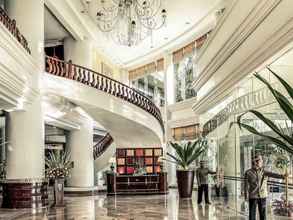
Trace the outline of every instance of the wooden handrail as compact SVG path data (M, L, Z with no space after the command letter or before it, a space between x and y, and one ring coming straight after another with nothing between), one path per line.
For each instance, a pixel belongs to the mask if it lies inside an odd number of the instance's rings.
M113 143L113 139L111 135L108 132L99 142L94 145L93 153L94 159L95 160L102 154L104 153L109 146Z
M6 12L1 6L0 8L0 21L9 31L17 40L30 55L31 53L29 46L28 48L28 43L25 37L21 34L19 30L16 26L16 22L15 19L11 19Z
M92 87L122 99L141 108L149 113L157 119L161 126L164 132L163 122L159 108L147 97L138 92L134 89L114 79L108 77L104 75L82 66L74 64L71 61L67 62L50 56L46 56L46 72L57 76L66 78L77 81L84 84Z

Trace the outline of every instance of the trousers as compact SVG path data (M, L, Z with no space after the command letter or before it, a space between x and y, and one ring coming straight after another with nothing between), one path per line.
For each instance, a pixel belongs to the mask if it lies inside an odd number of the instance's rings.
M198 189L198 203L199 205L202 201L202 197L204 192L205 202L205 203L209 203L208 187L208 184L201 184Z
M266 198L256 198L254 199L249 199L249 220L255 220L256 218L256 206L258 206L258 208L260 220L266 220Z

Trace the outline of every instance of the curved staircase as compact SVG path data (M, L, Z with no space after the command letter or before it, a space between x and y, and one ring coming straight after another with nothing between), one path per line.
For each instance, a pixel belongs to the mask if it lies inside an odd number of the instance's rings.
M95 120L99 122L109 133L105 136L94 146L93 153L95 160L101 156L105 151L113 153L116 146L131 147L142 147L157 146L162 143L164 128L162 117L159 108L147 97L138 92L134 89L122 83L94 71L84 67L68 62L63 61L53 57L46 56L46 73L43 78L46 93L54 93L64 97L81 107ZM112 143L115 139L115 145Z

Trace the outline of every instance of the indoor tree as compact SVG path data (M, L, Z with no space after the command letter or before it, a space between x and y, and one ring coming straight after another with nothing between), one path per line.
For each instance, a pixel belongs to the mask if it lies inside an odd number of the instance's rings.
M179 195L182 198L190 198L192 194L192 191L194 179L194 171L191 167L192 163L197 159L198 159L201 154L206 151L208 147L206 139L202 137L193 142L189 141L186 143L181 144L174 142L169 142L169 144L175 151L175 155L167 152L167 156L171 159L164 159L169 162L177 165L177 169L176 172Z
M267 68L278 80L285 89L289 96L283 94L272 86L266 79L262 77L257 73L254 74L255 77L265 84L273 96L283 112L286 116L290 122L289 124L286 119L285 127L283 127L267 117L262 113L256 110L249 110L241 114L237 117L237 121L230 124L230 128L235 122L240 128L244 128L250 132L254 134L262 137L266 139L275 144L279 148L289 153L289 157L292 157L293 153L293 134L292 130L293 120L293 107L292 103L293 95L293 88L281 77L268 67ZM242 118L248 113L251 113L271 129L273 135L263 133L258 130L252 126L242 122ZM288 183L287 168L286 170L286 197L284 202L285 206L285 212L279 212L288 214L292 212L288 204ZM288 166L287 162L279 156L277 166L281 167Z
M269 68L268 69L278 80L284 87L289 95L290 98L288 98L277 90L273 88L269 82L258 74L259 73L254 74L256 78L265 84L270 91L284 113L290 121L292 123L289 125L286 120L286 128L283 128L279 125L267 117L262 113L256 110L249 110L241 114L237 117L237 121L230 124L230 128L235 122L240 128L245 128L250 132L254 134L262 137L276 144L280 148L286 151L291 154L293 154L293 134L292 130L293 118L293 107L292 103L293 93L293 88L282 78ZM242 118L248 113L252 113L254 115L271 129L274 135L270 135L262 133L252 126L242 122Z

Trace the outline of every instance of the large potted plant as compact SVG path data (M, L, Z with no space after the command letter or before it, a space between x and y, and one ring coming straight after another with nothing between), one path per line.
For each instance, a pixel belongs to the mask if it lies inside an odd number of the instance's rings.
M68 177L70 173L70 171L73 167L73 163L70 159L70 154L67 150L62 152L50 152L48 157L47 157L45 162L46 164L46 177L49 179L54 181L54 205L57 206L64 206L64 179Z
M258 111L254 110L249 110L245 112L237 117L237 121L231 123L230 128L233 124L237 124L240 128L244 128L250 132L254 134L262 137L270 141L276 145L276 146L285 151L288 152L290 158L293 154L293 132L292 128L293 120L293 106L292 102L293 96L293 89L284 79L277 75L274 71L267 67L267 68L278 80L285 89L289 97L286 95L284 95L273 87L267 80L256 73L255 77L265 84L277 102L280 108L290 121L290 125L286 122L284 128ZM273 134L271 135L263 133L251 125L242 122L242 118L248 113L251 113L270 128ZM282 207L282 215L293 216L293 210L288 202L288 176L286 171L286 190L284 202L280 203ZM284 166L284 158L278 159L278 166Z
M207 148L207 140L201 138L193 142L189 142L181 144L177 143L170 142L169 145L175 150L175 154L174 155L170 153L167 152L167 155L171 158L169 159L164 159L168 161L168 162L175 163L177 166L176 174L177 180L178 189L180 198L189 198L192 196L192 192L194 179L194 171L195 170L191 169L191 165Z

